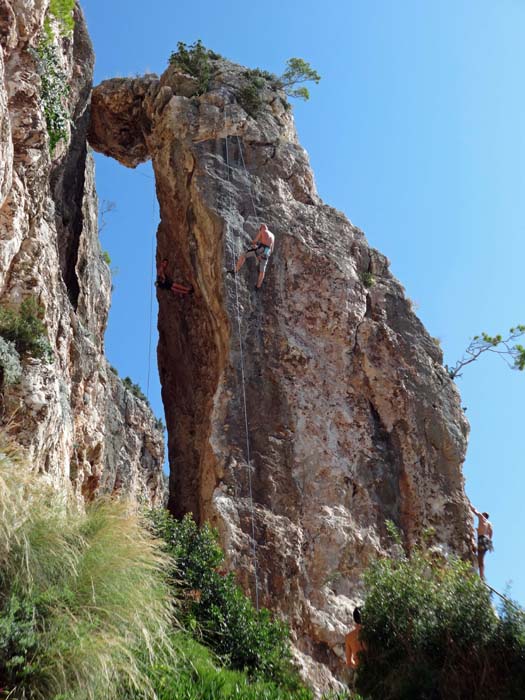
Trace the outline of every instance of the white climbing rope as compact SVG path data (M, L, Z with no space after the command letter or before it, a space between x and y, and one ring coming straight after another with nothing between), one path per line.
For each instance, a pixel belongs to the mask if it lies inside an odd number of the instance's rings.
M249 193L253 209L254 216L257 217L256 207L252 191L252 185L250 177L249 179L249 174L246 166L243 154L242 145L239 135L236 136L240 155L243 167L245 172L248 177L249 185Z
M243 407L246 439L246 451L249 491L251 518L252 551L254 570L256 610L259 611L259 590L257 557L255 533L254 505L253 500L251 464L251 455L247 406L246 396L245 381L244 355L238 286L237 275L235 268L236 263L234 250L232 250L232 266L235 285L236 310L240 352L240 363ZM229 161L229 155L228 136L226 136L226 161L228 176L228 183L231 184L231 167ZM226 231L228 232L229 226L226 221ZM255 214L255 206L252 199Z
M153 296L153 280L154 268L155 246L155 185L153 185L152 206L152 231L150 277L150 295L149 318L149 330L148 353L147 385L146 390L146 396L149 401L150 378L151 370L151 357L152 335Z

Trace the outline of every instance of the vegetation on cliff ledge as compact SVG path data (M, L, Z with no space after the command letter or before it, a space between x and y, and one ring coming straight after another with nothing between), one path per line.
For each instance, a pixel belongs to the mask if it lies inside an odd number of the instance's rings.
M320 75L303 59L295 57L287 61L286 68L281 76L258 68L246 70L243 75L245 82L237 91L237 98L242 107L255 119L263 103L261 91L265 88L282 91L289 97L309 100L309 89L302 83L311 82L318 84L321 79ZM200 39L190 45L179 41L177 45L177 51L172 53L169 59L169 64L197 79L196 95L201 95L209 89L211 81L216 70L215 62L222 58L221 55L207 49ZM289 108L289 103L285 101L285 107Z
M28 356L49 361L52 357L52 350L48 340L46 328L43 322L43 308L34 297L28 297L18 307L6 306L0 307L0 386L14 383L20 379L22 371L21 359Z
M49 138L49 150L52 155L56 146L60 140L68 138L68 125L70 121L70 116L66 105L70 90L67 81L67 77L61 66L57 47L53 43L52 34L49 29L45 36L41 39L33 53L37 63L37 69L41 79L40 96Z

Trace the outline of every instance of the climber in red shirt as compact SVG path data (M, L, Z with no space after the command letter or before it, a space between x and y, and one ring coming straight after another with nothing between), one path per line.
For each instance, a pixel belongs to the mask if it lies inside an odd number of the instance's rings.
M157 267L157 274L156 285L159 289L170 290L175 294L185 296L194 292L193 286L188 287L174 282L167 274L166 270L168 265L168 259L163 259Z

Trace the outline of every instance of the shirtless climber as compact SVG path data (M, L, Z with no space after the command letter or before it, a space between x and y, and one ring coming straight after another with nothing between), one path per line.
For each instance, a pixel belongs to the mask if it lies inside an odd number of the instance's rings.
M175 294L179 294L183 296L190 294L194 291L192 286L188 287L174 282L167 274L168 259L163 259L157 267L157 274L156 285L159 289L170 290Z
M353 614L353 618L355 623L355 628L345 636L345 642L346 665L354 669L358 668L359 662L358 654L365 649L364 645L359 638L362 626L361 621L361 612L359 607L355 607Z
M247 258L256 258L259 271L257 283L255 287L256 290L260 289L262 285L265 276L266 268L269 258L274 249L275 237L273 233L269 230L267 225L263 223L260 226L256 236L252 243L252 247L242 255L240 257L236 264L235 273L238 273L244 264Z
M492 539L493 533L493 528L489 520L489 514L485 512L481 513L475 509L471 504L470 508L474 515L478 516L477 537L477 554L480 578L485 581L484 570L484 558L487 551L494 551Z

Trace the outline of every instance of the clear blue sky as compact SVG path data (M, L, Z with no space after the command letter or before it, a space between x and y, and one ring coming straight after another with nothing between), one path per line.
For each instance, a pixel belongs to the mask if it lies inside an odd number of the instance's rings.
M268 1L256 4L238 0L187 2L159 0L146 6L137 0L82 0L97 57L95 80L162 71L178 40L190 43L199 37L209 47L237 62L280 72L289 56L303 56L322 74L322 83L312 88L311 102L294 107L300 139L310 154L321 196L364 230L370 243L386 254L432 336L440 337L449 365L455 361L472 336L483 330L494 333L525 321L523 297L525 148L525 4L520 0L401 0ZM525 604L525 564L521 534L517 526L524 491L523 450L525 376L507 369L497 358L489 358L470 368L458 382L472 430L465 470L468 495L479 510L488 510L495 527L495 553L486 556L488 581L501 591L512 580L512 595ZM132 171L97 155L97 179L100 198L117 202L101 238L118 271L107 337L107 354L122 376L129 375L147 389L151 246L157 218L149 166ZM153 340L150 398L158 415L162 415Z

